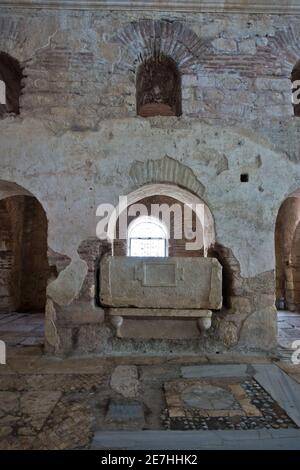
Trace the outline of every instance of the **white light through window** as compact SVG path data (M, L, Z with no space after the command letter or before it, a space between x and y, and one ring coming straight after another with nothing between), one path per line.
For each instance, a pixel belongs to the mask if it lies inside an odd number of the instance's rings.
M167 250L167 242L168 238L167 231L164 226L159 220L152 217L139 217L131 223L128 229L128 256L145 257L165 257L168 255Z

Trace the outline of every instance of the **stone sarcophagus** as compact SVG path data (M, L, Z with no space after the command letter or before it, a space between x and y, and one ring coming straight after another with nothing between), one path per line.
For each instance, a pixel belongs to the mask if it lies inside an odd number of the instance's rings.
M100 300L103 305L111 307L159 308L176 309L220 309L222 305L222 267L216 258L151 258L129 257L107 257L102 259L100 273Z
M178 326L181 320L181 330L184 324L183 319L196 321L201 331L208 329L211 325L212 310L219 310L222 306L222 267L216 258L162 258L118 257L106 256L101 259L100 272L100 290L99 295L102 306L109 308L109 313L116 328L118 336L123 336L121 329L125 317L130 326L130 319L137 317L142 318L144 322L148 322L146 328L141 332L140 337L154 337L149 331L151 324L158 325L158 319L163 323L168 318L172 318ZM142 324L134 326L135 333Z

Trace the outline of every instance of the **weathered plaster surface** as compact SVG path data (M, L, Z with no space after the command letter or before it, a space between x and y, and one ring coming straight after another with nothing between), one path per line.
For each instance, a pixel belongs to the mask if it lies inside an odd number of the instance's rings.
M130 168L133 162L161 159L166 155L178 160L191 169L205 188L203 199L208 205L214 216L217 241L232 250L240 264L242 277L250 277L274 269L274 229L278 208L286 196L296 190L300 183L300 168L261 139L249 132L214 127L192 119L162 118L147 121L140 118L103 122L98 132L66 133L59 137L52 134L41 122L31 119L4 120L0 122L1 133L0 138L2 179L15 182L28 190L38 198L46 211L49 223L49 245L56 251L74 257L81 241L95 235L97 206L102 203L117 204L119 195L124 195L136 188L129 176ZM216 167L219 158L225 157L229 168L218 174ZM240 181L240 173L249 173L249 183L243 185Z
M37 197L46 212L48 223L48 245L55 252L70 258L70 263L48 287L46 327L50 349L56 351L110 351L115 347L132 352L132 343L111 342L112 332L103 322L104 312L96 327L92 304L95 292L86 280L93 278L93 264L102 248L91 240L96 236L96 209L100 203L117 204L119 196L131 193L150 183L175 184L192 192L206 203L214 217L216 248L234 268L230 311L214 315L215 337L208 338L199 348L214 347L217 336L226 348L240 343L245 347L272 347L275 341L276 315L274 308L274 232L278 209L285 198L300 188L299 145L300 120L294 117L290 96L290 72L300 56L299 16L176 12L151 11L51 10L0 8L0 50L10 54L21 62L25 74L20 117L9 116L0 121L0 197L16 194L31 194ZM135 99L135 73L140 61L153 51L153 42L147 40L153 33L160 52L174 57L182 74L182 118L136 118ZM84 306L77 301L85 302L87 314L83 327L70 326ZM249 183L241 183L239 176L244 173L249 174ZM170 349L169 343L162 343L162 351ZM68 328L67 316L73 317ZM149 343L140 345L148 351Z

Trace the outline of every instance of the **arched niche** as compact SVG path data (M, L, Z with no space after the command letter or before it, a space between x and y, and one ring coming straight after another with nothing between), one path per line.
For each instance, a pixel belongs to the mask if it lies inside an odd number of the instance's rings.
M150 214L146 202L152 198L159 203L164 203L165 198L170 198L179 204L180 209L187 205L187 218L189 215L189 211L196 214L198 225L201 229L201 240L199 246L201 245L201 255L206 257L209 247L213 245L215 240L215 235L214 220L211 212L208 206L201 198L185 189L178 187L180 186L169 184L147 184L123 197L120 203L112 213L108 225L108 238L112 245L112 252L114 255L115 241L120 232L118 225L121 215L126 213L127 209L141 202L146 207L148 216ZM186 256L191 255L195 255L193 248L193 240L186 249ZM125 224L127 230L128 224L127 218ZM176 222L177 218L173 224L176 229ZM184 240L185 244L189 240ZM185 219L182 217L181 222ZM124 239L122 234L121 239Z
M138 68L136 76L136 100L137 114L142 117L161 116L180 116L182 112L181 109L181 76L178 68L174 60L168 57L162 55L158 57L152 57L144 61Z
M20 99L22 87L22 82L23 74L21 66L18 61L6 53L1 51L0 52L0 79L2 83L2 89L4 83L5 95L5 103L0 104L0 118L8 114L12 113L18 115L20 112Z

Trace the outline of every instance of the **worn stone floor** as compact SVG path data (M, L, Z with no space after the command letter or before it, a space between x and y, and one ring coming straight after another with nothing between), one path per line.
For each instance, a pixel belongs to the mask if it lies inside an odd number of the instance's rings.
M300 448L300 365L292 364L289 356L291 349L291 340L300 339L300 316L280 312L279 317L279 354L271 358L252 355L224 355L171 357L88 357L59 359L44 356L42 352L42 315L16 314L0 315L0 339L6 341L8 346L7 365L0 365L0 449L65 449L146 448L250 448Z
M39 345L43 345L43 329L44 313L13 313L5 314L0 314L0 331L1 339L6 342L9 346L16 347ZM278 311L278 339L279 349L284 357L284 350L287 350L287 356L292 349L292 345L293 341L300 339L300 313L296 313L287 311Z
M38 346L43 344L44 328L44 313L4 313L0 315L0 339L6 343L10 347L15 347L17 348L25 346Z

